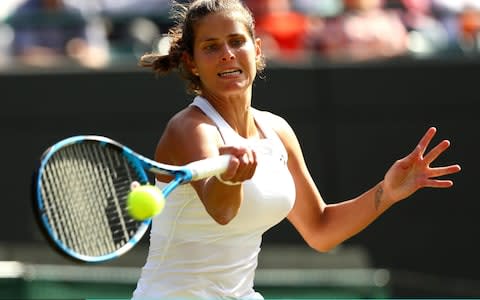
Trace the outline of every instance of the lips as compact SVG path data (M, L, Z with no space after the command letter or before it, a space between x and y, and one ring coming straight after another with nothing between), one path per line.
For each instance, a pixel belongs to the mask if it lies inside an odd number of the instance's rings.
M238 69L230 69L218 73L217 75L220 77L225 77L236 76L242 74L242 71Z

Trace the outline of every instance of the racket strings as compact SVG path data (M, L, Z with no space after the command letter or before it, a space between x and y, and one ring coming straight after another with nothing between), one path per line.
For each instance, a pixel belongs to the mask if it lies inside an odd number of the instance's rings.
M58 150L46 165L42 176L41 191L44 201L44 212L53 232L70 250L89 256L99 256L113 252L126 244L136 232L140 224L128 216L126 209L126 200L131 182L138 179L137 174L120 152L111 147L106 147L96 143L80 143Z
M91 248L96 241L89 241L85 239L85 234L91 230L95 230L97 237L105 236L105 227L96 225L95 208L89 203L92 196L92 182L84 176L79 176L91 168L89 161L75 159L79 156L77 149L70 147L57 155L49 164L44 174L45 178L51 173L50 194L44 195L45 203L52 202L50 206L53 210L46 210L47 215L52 226L52 230L58 234L60 240L64 241L65 245L70 248L81 253L93 253ZM70 174L76 174L73 179ZM94 190L94 195L99 193Z
M106 190L107 195L104 199L108 199L106 209L107 218L110 222L110 226L114 241L118 241L122 247L124 242L130 239L129 226L126 222L127 219L125 215L126 208L125 201L121 200L126 198L130 188L130 184L134 179L130 176L131 172L130 167L125 158L116 152L101 152L102 158L100 159L108 161L109 165L115 167L110 169L107 168L103 179L109 183L104 187L113 187L113 190ZM113 180L116 178L121 180ZM118 196L122 196L120 200Z

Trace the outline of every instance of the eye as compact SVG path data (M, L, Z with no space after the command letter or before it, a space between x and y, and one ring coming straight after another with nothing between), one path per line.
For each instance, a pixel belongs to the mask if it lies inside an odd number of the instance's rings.
M203 48L205 51L210 52L216 51L219 47L218 46L216 43L210 43L206 45Z
M237 47L237 48L242 46L245 42L245 39L240 37L236 37L238 38L232 38L234 39L230 40L230 45L233 47Z

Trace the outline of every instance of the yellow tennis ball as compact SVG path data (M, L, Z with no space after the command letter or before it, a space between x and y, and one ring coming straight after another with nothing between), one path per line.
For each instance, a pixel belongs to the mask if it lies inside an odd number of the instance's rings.
M152 217L158 214L163 210L165 203L165 199L160 189L152 185L146 185L140 186L133 189L129 194L127 200L127 209L130 215L135 219L141 221Z

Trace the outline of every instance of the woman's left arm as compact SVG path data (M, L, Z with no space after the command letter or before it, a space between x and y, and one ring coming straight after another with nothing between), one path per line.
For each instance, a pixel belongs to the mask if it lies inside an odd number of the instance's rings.
M294 180L296 189L296 199L294 207L288 216L289 220L312 248L322 252L329 251L344 241L361 231L395 203L408 197L416 191L424 187L447 188L453 185L453 181L436 178L461 171L459 165L453 165L442 167L430 167L432 162L449 147L450 143L445 139L426 153L427 148L436 132L435 128L429 128L417 146L410 154L394 163L387 172L383 180L367 191L353 199L333 204L325 204L308 170L298 141L294 132L286 122L277 122L277 130L289 154L288 166Z

